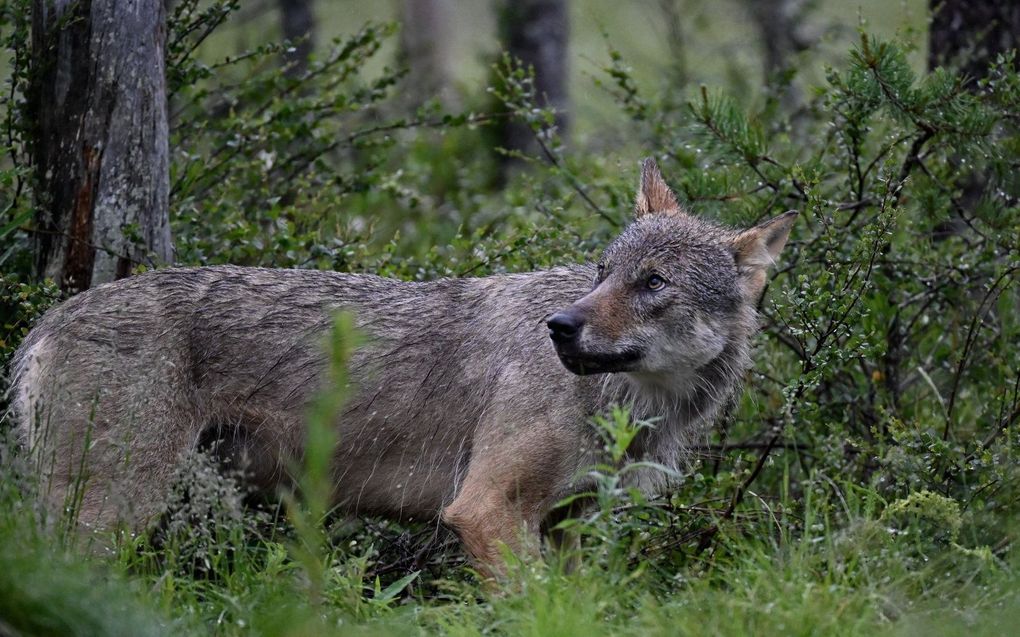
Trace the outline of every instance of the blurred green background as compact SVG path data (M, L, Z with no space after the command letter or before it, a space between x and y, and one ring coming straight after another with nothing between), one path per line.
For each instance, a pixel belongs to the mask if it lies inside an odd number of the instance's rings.
M585 147L616 147L622 134L618 111L611 97L593 85L592 79L607 62L607 42L617 49L630 66L640 87L653 92L676 88L674 77L675 56L671 53L669 24L663 7L670 7L682 20L688 84L727 88L750 102L759 96L764 83L762 39L756 30L750 6L760 0L577 0L568 3L570 27L568 68L571 109L575 116L574 140ZM791 61L802 75L802 82L808 86L824 81L825 66L837 64L859 39L859 29L886 39L897 37L916 46L908 55L916 70L923 69L928 17L926 0L813 0L804 7L806 35L818 43ZM497 35L497 3L490 0L449 0L451 23L448 30L450 66L455 84L463 95L483 92L490 67L501 48ZM235 54L282 37L277 3L270 0L246 1L240 13L211 36L199 51L210 62L228 54ZM351 33L367 21L402 21L402 3L396 0L321 0L312 3L317 28L316 51L323 52L332 38ZM366 67L372 74L393 63L398 40L392 38Z

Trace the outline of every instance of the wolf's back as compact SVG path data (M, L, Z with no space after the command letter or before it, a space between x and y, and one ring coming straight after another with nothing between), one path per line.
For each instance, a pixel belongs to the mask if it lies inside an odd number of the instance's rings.
M189 366L204 364L215 354L225 355L226 346L241 333L251 338L255 329L263 331L262 347L234 352L233 357L274 355L280 330L306 321L308 330L321 329L328 324L329 308L356 301L353 296L369 297L386 282L378 277L347 277L326 272L290 271L226 266L188 269L173 269L151 272L89 289L50 309L31 330L12 358L10 395L20 439L34 448L33 421L52 411L62 402L78 403L101 391L116 392L124 390L117 382L140 383L153 367L166 367L169 358ZM360 290L362 294L336 294L338 289ZM290 315L291 321L283 321L278 314Z

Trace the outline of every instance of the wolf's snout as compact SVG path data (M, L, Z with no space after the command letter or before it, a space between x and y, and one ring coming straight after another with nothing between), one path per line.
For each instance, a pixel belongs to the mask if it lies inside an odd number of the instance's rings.
M565 312L559 312L548 318L547 325L550 331L550 336L553 341L557 343L565 343L576 339L584 324L583 318L573 314Z

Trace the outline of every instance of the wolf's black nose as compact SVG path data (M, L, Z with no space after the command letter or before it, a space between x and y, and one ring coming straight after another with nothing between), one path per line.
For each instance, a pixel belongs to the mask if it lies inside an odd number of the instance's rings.
M548 319L547 325L550 330L550 336L554 342L560 343L564 343L575 339L580 331L584 323L583 319L569 313L559 312Z

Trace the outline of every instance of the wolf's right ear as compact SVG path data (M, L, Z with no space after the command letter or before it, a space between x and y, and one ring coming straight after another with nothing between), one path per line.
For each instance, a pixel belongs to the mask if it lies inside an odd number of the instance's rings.
M665 182L654 159L648 157L642 162L641 178L635 204L635 215L639 217L651 213L659 213L678 214L682 211L673 192Z
M741 286L747 299L756 302L764 289L767 268L774 264L787 241L794 222L799 214L795 211L789 211L738 234L732 241L734 259L737 266Z

